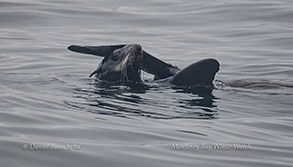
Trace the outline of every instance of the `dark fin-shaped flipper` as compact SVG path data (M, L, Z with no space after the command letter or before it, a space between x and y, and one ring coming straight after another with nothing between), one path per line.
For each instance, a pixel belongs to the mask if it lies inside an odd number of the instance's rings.
M174 75L179 69L175 66L166 63L161 60L160 60L144 51L143 52L143 62L142 69L147 72L153 74L158 79L163 79Z
M80 53L89 54L95 55L103 57L106 57L112 54L114 50L124 47L126 45L117 45L101 46L84 46L72 45L67 48L71 51L72 51Z
M143 52L143 62L142 69L147 72L153 74L158 79L163 79L173 75L180 70L176 67L166 63L161 60L158 59L144 51ZM89 54L105 57L109 56L117 49L124 47L126 45L118 45L98 46L84 46L72 45L68 47L68 49L75 52Z
M203 60L202 60L192 64L175 74L175 76L171 78L170 82L175 85L182 86L213 86L213 82L215 75L219 70L219 66L220 66L218 61L214 59L205 59Z

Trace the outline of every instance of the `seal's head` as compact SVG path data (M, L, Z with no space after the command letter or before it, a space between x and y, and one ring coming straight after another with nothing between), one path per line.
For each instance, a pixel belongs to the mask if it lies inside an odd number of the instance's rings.
M115 50L109 55L105 57L104 58L95 71L90 74L90 77L94 75L95 74L98 79L103 80L109 82L140 82L141 80L140 76L142 64L143 56L143 54L141 46L136 44L131 44Z

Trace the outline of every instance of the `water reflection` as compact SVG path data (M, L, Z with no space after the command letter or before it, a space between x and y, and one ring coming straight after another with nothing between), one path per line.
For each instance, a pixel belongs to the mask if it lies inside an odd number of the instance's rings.
M180 101L183 102L189 106L198 106L214 108L217 107L214 103L215 102L214 99L218 99L212 94L213 89L211 88L194 88L190 89L182 88L175 91L178 93L191 93L198 96L200 98L195 98L190 100L186 100L184 99Z
M202 117L200 118L212 119L217 117L214 117L218 114L217 111L217 105L215 104L215 100L218 99L212 93L214 89L215 88L207 87L201 87L197 88L196 87L192 88L174 88L172 89L177 89L176 93L187 93L195 95L195 98L193 95L191 99L178 99L178 107L180 107L186 109L191 109L198 111L198 110L201 112L197 112L198 115ZM196 112L192 112L193 114Z
M212 119L216 118L217 112L215 102L215 98L212 94L213 89L207 88L189 89L169 87L161 87L147 83L143 84L129 84L125 85L117 84L112 84L100 82L96 82L93 84L89 84L90 88L73 88L74 101L68 102L65 103L71 107L78 108L84 111L98 114L109 115L127 118L133 118L133 116L139 116L160 119L174 119L178 118L193 119ZM185 98L178 98L183 96Z

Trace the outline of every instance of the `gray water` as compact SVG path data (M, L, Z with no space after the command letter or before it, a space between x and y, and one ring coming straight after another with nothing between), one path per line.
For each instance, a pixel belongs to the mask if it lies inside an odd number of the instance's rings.
M245 79L268 80L272 82L293 84L293 0L224 0L218 1L204 0L147 0L140 1L128 0L115 1L111 0L66 0L62 1L46 0L0 0L0 163L0 167L34 166L38 167L55 166L126 166L224 166L292 166L293 148L293 111L293 89L284 87L276 89L248 89L219 86L211 92L189 92L185 90L159 86L144 90L134 90L124 86L97 85L94 79L88 77L102 58L70 52L66 49L70 44L85 45L102 45L128 43L137 43L142 45L143 49L166 62L176 65L181 68L204 58L215 58L222 64L215 79L222 81ZM147 80L152 77L144 72L142 79Z

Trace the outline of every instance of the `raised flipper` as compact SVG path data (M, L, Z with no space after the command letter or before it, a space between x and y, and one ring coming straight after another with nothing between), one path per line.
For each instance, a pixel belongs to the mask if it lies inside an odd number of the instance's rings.
M164 62L163 61L158 59L144 51L143 52L143 59L142 70L143 70L154 75L156 79L163 79L174 75L179 69L176 67ZM82 53L95 55L103 57L105 57L109 56L117 49L124 47L125 45L121 45L98 46L84 46L72 45L67 48L70 50L76 52Z
M155 79L162 79L167 78L171 76L175 75L175 73L179 71L178 67L172 65L164 62L161 60L160 60L144 51L143 52L143 62L142 69L147 72L152 74L155 75Z
M101 46L84 46L72 45L68 47L69 50L80 53L95 55L103 57L105 57L109 56L117 49L124 47L126 45L117 45Z
M213 82L215 75L219 70L219 63L217 60L213 59L205 59L194 63L183 69L177 73L170 79L170 83L180 86L213 86Z

